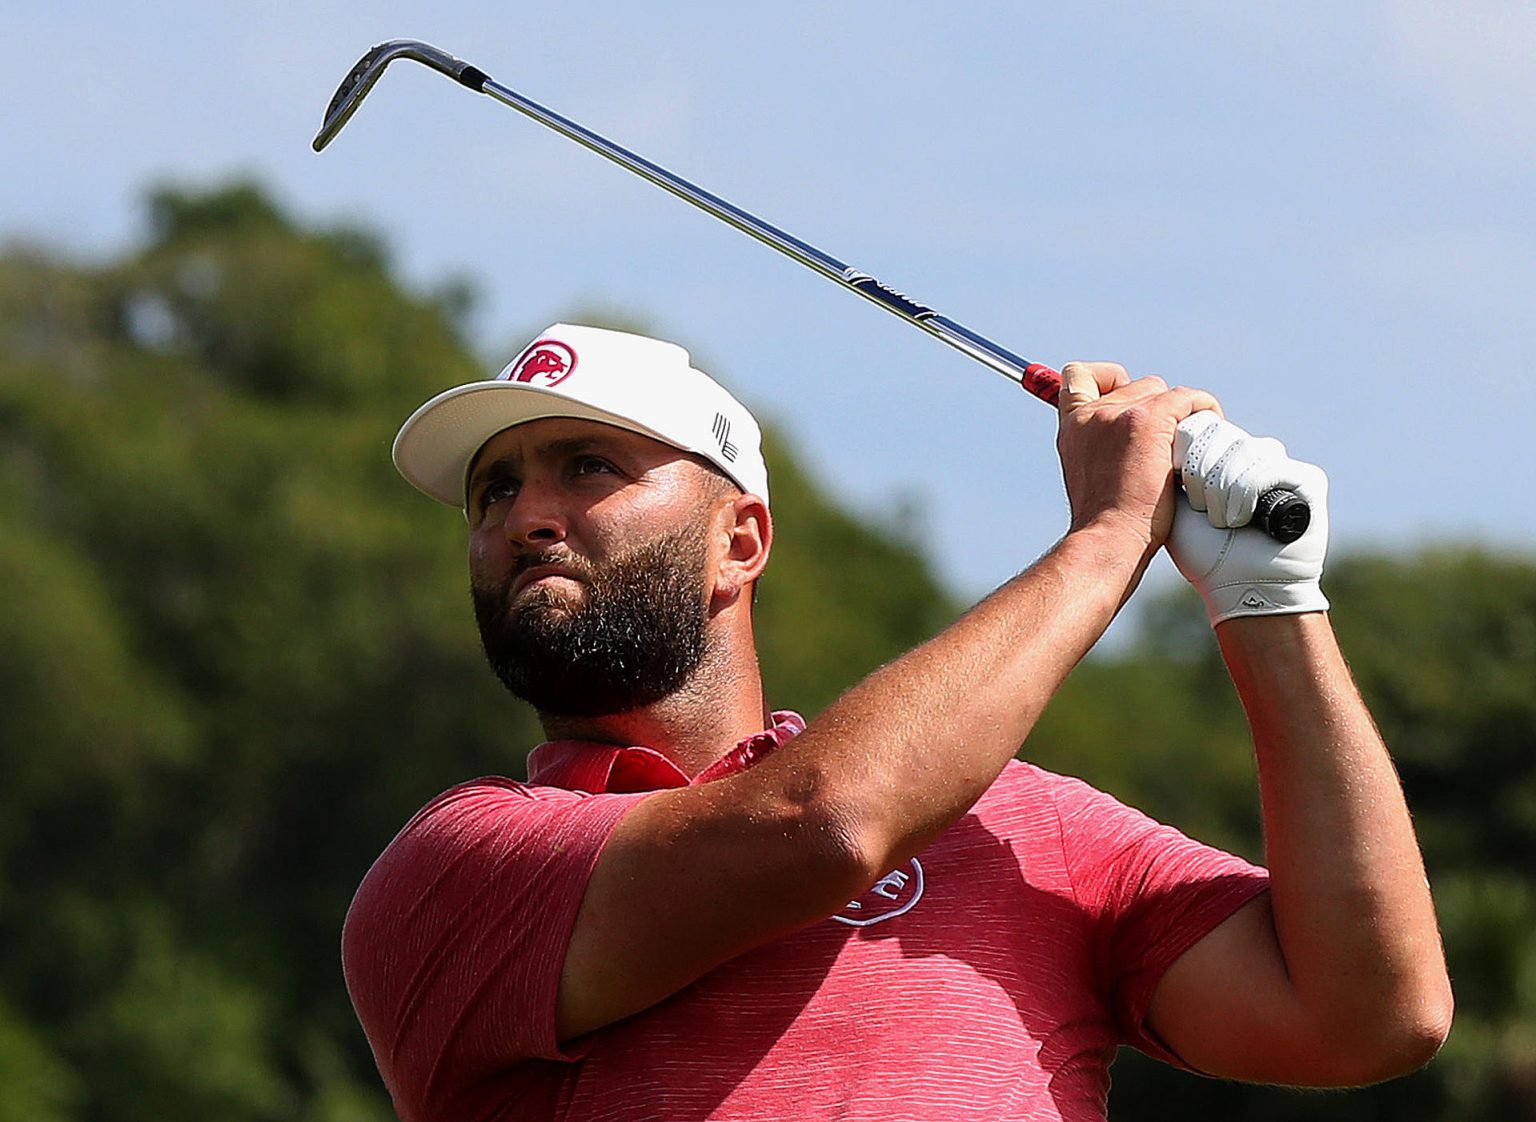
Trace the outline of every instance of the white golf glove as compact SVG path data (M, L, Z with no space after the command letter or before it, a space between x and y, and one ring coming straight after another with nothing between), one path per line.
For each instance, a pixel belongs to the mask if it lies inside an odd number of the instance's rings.
M1279 440L1254 437L1210 410L1192 414L1177 427L1174 467L1180 471L1188 502L1179 502L1167 548L1178 569L1203 597L1212 626L1238 616L1324 611L1330 606L1319 585L1328 538L1327 477L1320 467L1290 459ZM1308 502L1310 510L1309 528L1296 541L1283 545L1249 524L1261 495L1279 486L1294 491Z

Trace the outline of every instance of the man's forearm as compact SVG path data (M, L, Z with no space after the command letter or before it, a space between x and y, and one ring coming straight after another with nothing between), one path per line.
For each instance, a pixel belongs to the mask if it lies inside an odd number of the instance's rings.
M1423 1049L1448 1026L1451 1000L1433 906L1407 807L1392 762L1355 687L1325 614L1234 618L1216 629L1221 649L1249 717L1257 753L1275 931L1295 995L1320 1029L1343 1040L1386 1030L1405 1053Z

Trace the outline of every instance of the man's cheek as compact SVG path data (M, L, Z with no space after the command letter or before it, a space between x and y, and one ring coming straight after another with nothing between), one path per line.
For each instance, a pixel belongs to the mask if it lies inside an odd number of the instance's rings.
M505 541L486 540L486 536L476 535L470 538L468 554L468 565L472 581L480 586L491 587L504 583L511 563L510 550Z

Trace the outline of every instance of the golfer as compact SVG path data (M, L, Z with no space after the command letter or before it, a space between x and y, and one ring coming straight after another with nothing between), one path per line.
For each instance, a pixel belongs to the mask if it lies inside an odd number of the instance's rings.
M1103 1120L1111 1059L1122 1043L1198 1073L1272 1083L1333 1087L1384 1080L1422 1066L1448 1033L1452 1003L1431 898L1398 779L1335 643L1320 582L1328 530L1324 473L1226 422L1212 396L1097 362L1065 367L1057 443L1072 517L1064 535L1041 558L935 637L867 677L809 724L764 697L753 635L753 593L774 544L769 487L754 418L673 343L559 323L536 338L496 379L448 389L415 412L396 438L395 463L418 489L465 512L474 607L488 661L507 688L536 708L548 739L528 756L528 780L477 778L434 798L399 832L362 881L343 930L345 979L385 1083L405 1122L493 1120ZM1207 847L1083 784L1014 759L1049 699L1135 590L1149 560L1164 547L1202 596L1248 718L1257 756L1268 869ZM1311 503L1311 528L1285 547L1246 527L1258 495L1282 485Z

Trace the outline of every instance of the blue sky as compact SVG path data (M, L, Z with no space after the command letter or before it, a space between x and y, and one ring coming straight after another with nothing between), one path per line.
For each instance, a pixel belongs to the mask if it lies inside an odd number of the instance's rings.
M1398 549L1465 539L1536 552L1532 392L1536 321L1536 6L1513 2L1056 4L780 3L776 5L561 3L143 3L29 5L11 13L0 88L7 173L0 177L0 240L43 241L89 259L121 251L141 235L142 193L149 183L207 184L254 174L303 219L363 221L385 233L407 278L424 288L463 275L482 291L475 343L491 369L544 324L592 308L640 318L686 346L762 415L784 427L807 462L842 499L878 517L906 517L943 575L961 594L978 595L1030 562L1066 525L1049 410L944 345L518 115L409 63L395 65L336 143L321 156L308 149L332 90L366 48L384 38L423 38L475 63L505 84L615 139L1032 359L1106 358L1217 392L1231 417L1329 470L1337 549Z

